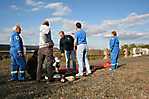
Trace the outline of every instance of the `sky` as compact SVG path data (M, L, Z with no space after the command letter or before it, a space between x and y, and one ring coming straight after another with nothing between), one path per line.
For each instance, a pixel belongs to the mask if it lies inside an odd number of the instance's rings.
M149 0L0 0L0 44L9 44L9 40L12 29L15 24L20 24L23 30L22 33L23 40L25 45L38 45L39 41L39 28L44 20L49 20L51 24L50 26L52 31L52 38L54 41L56 48L59 44L59 39L60 39L58 35L59 31L63 30L67 34L75 33L76 30L75 25L76 22L82 22L83 28L87 34L87 39L89 48L102 49L109 47L109 41L111 34L113 30L117 31L120 41L120 45L133 43L140 44L149 44Z

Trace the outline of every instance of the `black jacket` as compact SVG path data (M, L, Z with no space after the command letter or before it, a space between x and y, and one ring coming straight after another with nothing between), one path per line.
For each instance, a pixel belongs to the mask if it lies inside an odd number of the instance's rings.
M65 35L64 37L60 39L60 49L61 53L64 53L64 50L69 51L73 50L74 46L74 38L70 35Z

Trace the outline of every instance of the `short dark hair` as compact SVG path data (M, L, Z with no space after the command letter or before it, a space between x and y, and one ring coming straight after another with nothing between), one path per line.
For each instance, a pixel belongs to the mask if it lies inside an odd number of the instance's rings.
M117 35L116 31L112 31L112 35L117 36Z
M44 25L49 26L49 22L48 21L44 21L42 25Z
M81 23L79 22L77 22L76 25L77 28L81 28Z
M60 31L59 34L62 33L64 36L64 31Z

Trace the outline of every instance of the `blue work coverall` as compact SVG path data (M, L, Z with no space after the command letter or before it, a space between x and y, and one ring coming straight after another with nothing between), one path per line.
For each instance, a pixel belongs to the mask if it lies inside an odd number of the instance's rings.
M11 64L11 80L25 80L25 67L26 63L25 59L23 55L23 45L22 39L19 34L20 33L14 32L11 33L10 42L10 50ZM22 55L20 55L21 53Z
M120 48L119 47L119 40L117 36L113 36L110 40L110 44L111 58L111 66L112 64L111 68L112 70L117 69L118 65L118 60Z

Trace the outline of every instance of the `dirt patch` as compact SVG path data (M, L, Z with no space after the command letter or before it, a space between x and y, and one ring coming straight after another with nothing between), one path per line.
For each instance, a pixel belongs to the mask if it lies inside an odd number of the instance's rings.
M71 82L62 83L58 81L53 82L49 83L43 82L38 83L35 81L15 82L9 82L7 81L8 77L8 70L4 70L7 68L2 68L2 64L1 63L0 82L0 98L5 99L149 99L149 56L144 56L140 57L123 59L120 59L120 66L115 72L111 72L110 73L108 69L100 69L95 71L91 76L83 77L81 79Z

